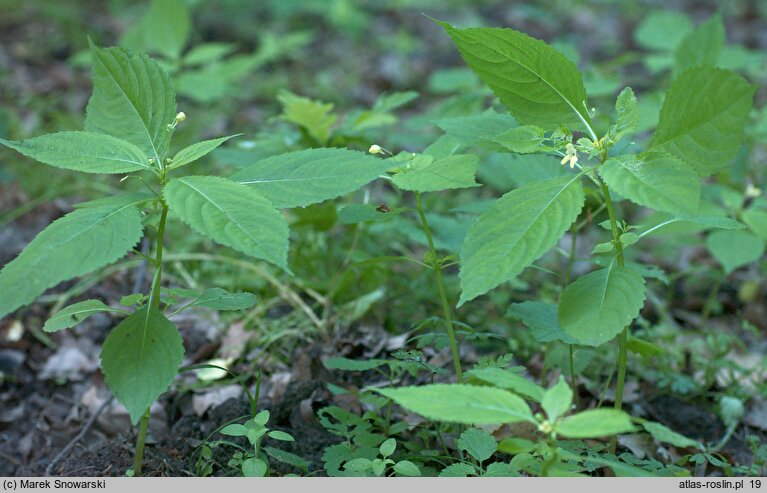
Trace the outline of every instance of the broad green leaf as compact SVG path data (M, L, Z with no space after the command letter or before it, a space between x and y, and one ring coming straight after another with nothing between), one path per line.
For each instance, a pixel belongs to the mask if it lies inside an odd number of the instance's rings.
M573 391L561 375L558 381L552 388L546 390L541 401L541 407L545 412L549 421L554 421L569 411L572 405L573 399Z
M691 21L685 13L673 10L655 10L644 17L637 28L634 32L634 38L640 46L649 49L663 51L673 51L688 33L692 30L693 26Z
M432 384L423 386L377 389L375 390L405 408L432 420L471 424L511 423L524 421L535 422L527 403L519 397L505 390L461 384Z
M685 222L702 226L706 228L711 228L731 230L743 229L746 227L741 223L728 217L722 216L696 216L685 215L681 216L677 216L676 219Z
M471 475L476 475L476 470L472 465L465 463L455 463L446 467L439 473L439 477L467 477Z
M327 142L330 136L331 129L337 118L332 112L334 105L331 103L325 103L296 95L288 91L283 91L276 97L283 107L282 118L303 127L308 133L318 144L323 145Z
M619 267L614 260L610 266L582 276L565 288L559 303L558 318L560 325L565 332L586 345L598 346L612 339L634 320L644 304L645 294L645 282L641 275L626 267Z
M498 447L495 438L485 431L477 428L469 428L461 433L460 437L456 443L459 450L465 450L468 454L481 463L489 458L497 451Z
M748 83L741 76L729 71L708 67L695 67L687 70L674 80L666 95L656 131L647 151L662 150L693 166L701 176L708 176L726 167L741 147L746 121L752 106L752 101L756 86Z
M477 174L481 182L497 191L505 193L514 188L520 187L530 183L565 176L571 176L571 172L567 167L560 165L560 158L551 155L541 154L524 155L509 153L495 153L488 156L479 168Z
M272 202L276 207L285 208L308 205L341 196L358 189L384 173L391 167L391 163L373 156L346 149L324 148L298 151L284 154L259 161L236 172L231 178L255 190Z
M242 436L246 436L248 432L248 428L240 423L233 423L223 427L220 431L221 434L227 436L236 436L234 437Z
M538 402L543 398L544 393L544 389L523 376L508 370L496 367L474 368L465 373L500 388L508 390L531 399Z
M423 165L417 165L406 171L395 174L392 178L392 182L401 189L410 191L427 192L474 187L479 186L474 179L479 161L478 155L455 155L431 161Z
M221 288L208 288L198 298L188 305L189 307L196 306L202 306L218 310L239 310L249 308L256 304L257 298L254 294L246 292L231 293Z
M557 434L568 438L594 438L615 435L623 433L627 433L635 430L630 417L624 412L612 409L596 409L582 412L566 418L556 426L556 430Z
M615 107L617 118L615 123L611 125L608 131L608 138L613 142L619 142L624 136L633 134L636 130L639 122L639 115L637 99L633 91L630 87L625 87L619 95L616 101Z
M642 421L641 426L657 440L664 443L668 443L676 447L683 448L693 447L692 448L702 449L702 445L694 440L680 434L657 422L646 421Z
M180 216L182 220L200 233L223 245L228 246L246 254L269 261L282 268L287 270L288 230L287 222L280 212L258 193L241 184L223 178L208 176L190 176L171 180L165 188L165 197L172 211Z
M486 113L481 115L449 118L440 120L434 123L448 135L460 142L466 147L480 147L495 151L505 151L504 147L495 141L496 137L519 125L514 118L508 115L493 113Z
M544 137L544 130L540 127L533 125L525 125L514 128L503 133L494 138L494 141L501 145L505 150L516 153L525 154L548 151L552 149L543 145Z
M147 13L139 23L126 32L121 42L124 47L159 53L174 60L179 57L187 41L191 26L191 19L187 8L182 0L152 0Z
M166 126L174 121L176 114L175 94L167 73L155 62L145 55L121 48L99 48L91 43L91 50L93 58L93 76L94 90L87 107L85 129L90 132L108 134L125 140L137 146L150 157L158 160L165 157L172 132Z
M154 194L147 192L129 192L105 197L84 202L72 205L74 209L87 208L95 208L104 207L114 209L131 206L139 206L157 198Z
M293 436L283 431L277 430L272 430L266 434L271 438L280 441L290 442L294 442L295 440Z
M73 327L81 323L95 313L106 312L123 312L119 310L110 307L98 300L86 300L68 306L57 312L44 323L43 330L46 332L54 332Z
M44 135L19 141L11 141L0 139L0 143L38 161L55 167L90 173L124 173L150 169L147 156L142 150L130 143L112 136L88 132L68 131Z
M461 248L462 261L460 274L462 291L459 306L515 277L557 243L579 214L584 202L583 190L579 177L566 177L531 183L504 195L491 209L480 216L470 229Z
M767 240L767 210L757 208L752 206L744 211L742 215L743 220L756 235L765 240Z
M262 447L262 449L268 456L276 460L298 468L305 472L308 470L309 464L306 460L295 454L272 447L266 446Z
M111 331L104 343L101 354L102 369L107 386L128 410L132 423L136 424L153 402L169 388L178 372L184 353L183 341L177 329L156 307L143 307L132 314Z
M551 131L562 125L583 129L589 128L591 119L588 113L586 93L581 74L573 62L544 42L512 29L490 28L457 29L445 22L438 22L452 38L466 62L499 98L512 115L522 124L537 125Z
M536 443L528 439L511 437L502 439L499 443L498 446L499 451L512 455L532 452L536 447Z
M188 67L198 65L202 65L211 63L223 58L237 49L236 45L229 43L222 43L213 42L209 43L203 43L195 46L183 55L183 64Z
M393 217L407 210L407 208L400 208L388 210L388 207L381 207L381 205L365 204L352 204L342 207L338 212L338 221L342 224L356 224L371 221L375 221Z
M708 249L714 257L723 267L726 274L728 274L740 267L744 266L761 258L765 250L765 240L746 230L721 230L715 231L708 235L706 243Z
M250 457L242 462L241 467L244 477L262 477L266 476L268 468L267 464L262 459L258 458Z
M683 161L663 152L652 152L638 155L626 155L608 159L599 169L599 173L608 185L622 196L640 205L679 215L691 215L697 212L701 191L700 180L695 170Z
M388 457L392 455L396 449L397 444L395 438L389 438L382 443L379 447L379 453L384 457Z
M401 476L412 477L417 477L421 476L421 472L415 464L410 461L406 460L402 460L393 465L393 469L397 474Z
M725 34L725 29L720 15L714 15L684 37L674 53L674 72L678 74L691 67L703 65L716 65L726 41Z
M354 360L342 357L333 357L335 358L330 358L324 362L324 366L329 369L337 369L347 371L364 371L376 368L386 364L386 360L378 359L358 360Z
M139 210L132 206L117 207L99 207L78 209L55 221L35 237L20 254L0 270L0 318L22 306L33 301L46 290L63 281L87 274L119 259L139 241L143 230Z
M241 134L234 135L203 141L193 144L179 151L172 159L168 169L175 169L193 162L208 154L228 140Z
M371 469L372 463L371 459L363 458L357 458L349 460L345 463L344 468L350 471L360 472L365 471Z
M539 342L546 342L559 341L569 344L577 344L578 340L570 336L560 328L558 318L558 305L553 303L527 301L510 305L506 313L507 317L518 319L522 321L532 332L535 339Z

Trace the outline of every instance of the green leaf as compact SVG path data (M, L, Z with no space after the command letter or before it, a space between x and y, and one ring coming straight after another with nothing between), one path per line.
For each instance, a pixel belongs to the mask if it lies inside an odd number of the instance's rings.
M331 129L337 118L332 112L334 105L331 103L325 103L296 95L288 91L282 90L277 97L283 107L282 118L303 127L308 133L318 144L322 145L326 144L330 136Z
M437 21L451 37L466 62L491 89L515 118L523 124L537 125L551 131L562 125L583 129L589 128L591 119L587 110L587 99L582 76L573 62L544 42L512 29L488 28L457 29L446 23Z
M531 399L538 402L543 398L544 392L543 388L520 375L509 370L496 367L487 367L483 368L474 368L465 373L500 388L508 390Z
M694 440L680 434L657 422L643 421L639 424L659 442L668 443L676 447L682 448L686 448L690 447L698 449L702 449L702 445Z
M285 432L277 430L272 430L266 434L271 438L280 441L290 442L294 442L295 440L293 436Z
M234 437L242 436L246 436L248 432L248 428L241 424L237 423L233 423L223 427L220 431L221 434L227 436L236 436Z
M354 224L385 219L393 217L407 210L407 208L402 208L387 210L379 205L365 204L351 204L341 208L338 212L338 221L342 224Z
M693 214L697 212L701 191L700 180L695 170L684 162L664 152L651 152L637 156L627 155L609 159L599 168L599 172L607 184L621 195L640 205L679 215Z
M198 142L187 147L179 151L172 159L168 169L175 169L193 162L208 154L225 142L230 139L243 134L236 134L229 136Z
M482 462L488 459L496 452L498 447L495 438L485 431L475 428L469 428L462 433L456 443L460 451L464 450L470 455L478 461Z
M647 151L662 150L693 166L701 176L708 176L726 167L741 147L746 122L752 107L752 101L756 86L748 83L740 76L730 71L707 67L696 67L687 70L674 80L666 95L656 131Z
M633 91L630 87L625 87L617 98L615 106L617 117L615 124L611 125L608 131L608 138L613 142L619 142L624 136L633 134L637 128L639 120L638 103L635 95Z
M521 154L526 154L547 151L551 149L542 145L545 139L544 134L544 130L540 127L533 125L524 125L509 130L495 137L493 140L499 144L508 151Z
M132 314L111 331L104 343L101 354L102 369L107 386L127 409L133 424L136 424L153 402L169 388L178 372L184 353L183 341L175 326L155 307L144 307Z
M411 169L394 175L391 180L399 189L421 192L430 192L451 189L456 189L480 186L474 179L479 161L478 155L454 155L432 161L428 161L423 165L415 165Z
M723 267L726 275L741 267L757 260L762 256L765 250L765 241L747 230L720 230L715 231L708 235L706 243L708 249L714 257Z
M127 193L122 193L80 203L74 205L73 208L77 209L82 208L106 207L115 209L130 206L138 206L157 198L154 194L143 192L131 192Z
M512 438L505 438L500 441L498 447L499 451L511 455L515 455L532 452L536 447L536 443L528 439L511 437Z
M440 120L434 123L449 136L460 142L466 147L480 147L495 151L504 151L505 147L494 141L497 137L518 125L514 118L506 114L487 113L477 116L457 117Z
M93 76L94 90L87 107L85 129L90 132L108 134L125 140L135 145L151 158L159 159L164 158L172 134L166 126L174 121L176 114L175 94L167 73L155 62L143 54L133 52L122 48L98 48L91 41L91 50L93 58Z
M96 313L105 312L123 312L119 310L110 307L98 300L86 300L68 306L55 313L52 317L45 322L43 329L46 332L54 332L73 327L78 325L91 316Z
M455 463L446 467L439 473L439 477L467 477L471 475L476 475L477 472L473 466L469 464L465 463Z
M510 423L524 421L534 422L530 409L521 398L504 390L461 384L433 384L421 386L379 389L375 390L405 408L433 420L470 424Z
M379 447L379 452L384 458L388 457L392 455L396 449L397 444L395 438L389 438L382 443Z
M673 51L679 44L688 32L692 30L692 23L689 18L685 13L673 10L656 10L647 15L640 23L634 33L634 38L640 46L648 49L664 51Z
M621 411L610 409L596 409L582 412L566 418L556 426L556 430L557 434L568 438L594 438L615 435L623 433L627 433L635 430L629 415Z
M276 207L285 208L308 205L341 196L356 190L378 177L391 167L391 163L376 157L359 152L345 149L310 149L283 154L259 161L238 171L231 178L255 190L271 201Z
M208 176L191 176L171 180L165 188L165 197L172 211L180 216L182 220L200 233L219 243L249 255L269 261L287 271L288 225L282 214L257 192L243 185L223 178Z
M459 306L515 277L557 243L577 217L583 205L584 197L580 177L566 177L530 183L502 196L490 210L481 215L468 232L461 249L461 269L460 274L462 291Z
M117 207L99 207L78 209L55 221L35 237L20 254L0 270L0 318L33 301L47 289L55 286L60 282L90 273L121 258L139 241L143 230L139 210L132 206Z
M187 306L203 306L217 310L239 310L249 308L256 304L257 298L254 294L245 292L235 293L230 293L221 288L208 288L201 295Z
M191 19L187 8L182 0L152 0L147 13L142 21L126 32L120 45L141 50L159 53L174 60L179 57L187 41L191 27Z
M348 371L364 371L376 368L386 364L386 360L377 359L361 360L353 360L342 357L336 357L334 358L330 358L324 362L324 366L329 369L336 369Z
M244 477L265 477L268 469L267 464L263 460L259 458L255 458L251 457L243 461L241 466Z
M541 401L541 407L545 412L549 421L554 421L565 414L571 408L573 400L573 391L561 375L558 381L552 388L546 390Z
M561 341L567 344L577 344L578 340L570 336L560 328L558 318L558 305L544 302L536 302L529 301L510 305L506 313L507 317L521 320L532 332L535 339L539 342L544 342Z
M274 447L265 446L261 448L268 456L276 460L300 469L305 472L307 471L310 463L297 455Z
M691 67L703 65L716 65L726 41L725 34L725 29L720 15L714 15L684 37L674 53L674 72L678 74Z
M757 208L752 206L744 211L742 214L742 219L756 235L765 240L767 240L767 210Z
M643 277L629 268L618 266L616 262L612 262L609 267L598 270L582 276L565 288L559 303L558 317L560 325L566 333L587 345L598 346L610 340L623 330L638 314L644 304L645 294L645 283Z
M345 463L344 468L350 471L360 472L365 471L371 469L372 463L371 459L363 458L357 458L349 460Z
M19 141L11 141L0 139L0 143L40 162L56 167L90 173L126 173L134 171L150 169L146 154L133 144L112 136L86 132L69 131L44 135Z
M421 471L415 464L407 460L403 460L398 462L393 466L393 470L399 475L409 477L417 477L421 476Z

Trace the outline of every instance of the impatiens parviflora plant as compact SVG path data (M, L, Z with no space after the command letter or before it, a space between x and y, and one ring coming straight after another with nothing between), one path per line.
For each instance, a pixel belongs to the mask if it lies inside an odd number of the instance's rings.
M156 239L153 255L145 257L155 270L149 294L129 293L120 302L129 309L117 309L92 299L66 307L49 320L43 329L52 332L75 326L96 312L111 312L127 317L106 337L100 358L106 383L127 410L134 425L140 420L133 474L140 475L150 405L172 384L185 354L180 334L165 314L178 297L189 300L181 309L199 305L215 309L243 309L256 303L253 294L228 292L216 287L203 293L163 289L163 254L167 218L179 219L215 242L256 258L265 260L288 272L288 222L279 209L303 206L337 197L363 186L386 171L387 164L365 153L342 149L312 149L277 156L246 167L229 179L216 176L176 176L180 168L206 155L231 137L202 141L169 155L172 132L187 116L177 110L174 90L165 70L146 55L121 48L99 48L91 43L94 89L86 110L85 131L65 131L18 141L0 140L2 144L50 166L88 173L120 174L138 177L149 192L128 192L76 205L75 210L49 225L12 261L0 270L0 318L35 300L44 291L74 277L83 276L115 262L133 250L145 232Z
M431 229L424 210L422 199L422 193L434 192L452 189L470 188L479 186L475 179L479 158L471 154L455 154L444 152L436 145L428 147L422 154L403 152L395 155L375 144L368 149L371 154L379 154L392 156L386 161L392 164L390 169L392 184L399 189L415 193L416 211L425 236L428 249L421 264L426 266L433 271L436 286L439 297L457 379L459 383L463 382L463 374L460 359L458 343L455 332L452 310L444 280L443 269L456 263L455 255L440 257L436 248Z
M580 277L565 287L558 305L537 303L528 318L568 337L571 343L599 346L618 336L619 346L615 408L621 409L630 326L644 304L646 266L627 261L624 252L656 228L637 233L618 217L612 194L669 215L663 224L684 220L710 228L742 228L742 224L727 218L711 216L711 207L701 203L701 180L725 168L741 147L755 88L735 72L702 65L688 68L671 81L653 136L628 145L621 141L634 133L638 120L638 102L631 87L617 95L615 121L598 134L581 75L574 63L548 44L512 29L490 28L458 29L446 23L437 21L449 34L469 67L487 84L511 114L513 125L499 126L499 115L487 115L462 132L460 125L452 124L449 135L469 146L522 154L551 153L573 172L563 176L530 182L504 195L472 225L462 245L460 275L462 293L459 306L511 280L556 245L581 212L585 200L584 187L595 187L606 208L611 240L594 248L600 268Z
M471 384L437 384L399 388L371 389L391 399L404 408L432 420L471 425L488 425L528 423L535 427L540 439L535 441L515 437L504 439L497 443L495 437L477 429L467 429L456 444L479 462L479 467L463 461L447 466L439 476L499 475L504 476L515 476L523 472L529 475L544 476L576 475L587 470L587 464L596 464L612 469L616 476L649 476L649 472L622 461L611 454L577 454L571 440L594 439L641 431L648 433L659 442L668 443L682 449L703 450L703 445L673 431L659 423L632 418L620 409L591 409L572 414L573 392L562 377L548 390L539 386L514 371L495 367L475 367L465 373ZM510 461L497 460L496 451L514 456ZM527 401L533 402L542 412L533 413Z

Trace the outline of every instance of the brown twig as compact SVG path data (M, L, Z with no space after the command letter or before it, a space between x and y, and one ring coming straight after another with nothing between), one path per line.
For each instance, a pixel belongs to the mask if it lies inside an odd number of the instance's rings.
M86 434L106 407L113 401L114 396L112 396L101 405L94 414L93 413L80 431L54 458L46 468L45 472L45 476L50 476L53 469L61 460Z

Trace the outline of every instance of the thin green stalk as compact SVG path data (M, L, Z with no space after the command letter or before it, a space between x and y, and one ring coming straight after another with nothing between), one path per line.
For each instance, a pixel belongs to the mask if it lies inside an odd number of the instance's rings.
M463 375L453 323L452 314L448 300L442 272L442 263L437 260L437 252L433 240L430 228L422 208L421 194L416 191L417 208L427 240L431 259L431 266L434 273L443 310L446 328L448 333L451 352L458 382L463 383Z
M623 397L627 368L628 337L630 326L626 326L619 336L619 347L616 389L614 408L622 411ZM600 185L603 193L612 231L613 241L616 249L618 266L624 266L624 260L623 247L620 241L620 233L617 222L614 208L608 187L604 182L599 179ZM613 437L610 443L610 452L614 454L617 446L617 439Z
M571 228L571 244L563 280L562 289L564 290L569 283L572 273L575 258L576 248L577 229L574 227ZM569 343L569 362L570 366L571 388L574 397L574 401L576 408L579 407L579 402L574 365L574 345Z
M148 408L140 420L138 434L135 448L133 469L134 477L142 476L142 466L144 454L145 444L150 417L150 411Z
M154 261L156 270L151 289L149 299L149 306L156 309L160 308L160 295L163 269L162 265L163 259L163 243L168 211L168 206L163 200L161 203L162 211L157 233L156 255ZM150 409L148 408L140 420L134 455L134 476L141 476L145 444L148 429L150 414ZM163 173L162 185L164 186L165 181Z

